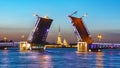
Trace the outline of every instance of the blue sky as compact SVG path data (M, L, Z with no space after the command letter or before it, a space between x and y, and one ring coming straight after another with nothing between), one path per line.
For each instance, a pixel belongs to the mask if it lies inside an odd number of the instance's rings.
M35 23L36 19L33 15L33 13L37 13L39 16L43 16L47 15L54 20L50 29L50 31L48 35L47 41L52 42L56 42L58 31L59 25L60 23L61 29L61 33L64 38L68 39L69 42L75 42L76 40L69 18L67 16L73 12L77 10L78 12L75 16L80 17L87 12L88 16L83 18L84 22L88 29L94 40L98 40L97 39L96 37L99 33L103 35L103 41L110 42L120 42L120 21L119 17L120 19L120 1L118 0L0 0L0 39L1 39L5 36L7 36L9 40L10 39L16 40L16 41L21 39L20 37L21 35L25 35L25 39L27 39L28 35L32 29Z

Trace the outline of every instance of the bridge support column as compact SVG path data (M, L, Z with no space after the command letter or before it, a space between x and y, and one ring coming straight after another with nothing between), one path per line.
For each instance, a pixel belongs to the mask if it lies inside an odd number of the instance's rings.
M88 47L87 42L78 42L77 45L77 52L87 52L88 51Z
M22 41L21 40L20 45L19 47L20 51L30 50L31 49L31 45L28 43L26 42L28 41Z

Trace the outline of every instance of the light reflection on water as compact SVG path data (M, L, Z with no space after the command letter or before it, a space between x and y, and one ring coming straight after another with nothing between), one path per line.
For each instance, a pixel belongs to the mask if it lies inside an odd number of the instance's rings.
M22 51L22 52L17 49L9 50L0 50L0 68L120 68L120 54L119 50L103 50L103 52L86 52L78 53L77 54L76 49L70 48L60 48L56 49L48 49L44 52L32 51Z
M46 68L53 68L52 59L50 55L41 55L40 58L40 64L41 66L39 67Z
M103 68L103 57L104 53L102 52L97 52L96 55L96 68Z

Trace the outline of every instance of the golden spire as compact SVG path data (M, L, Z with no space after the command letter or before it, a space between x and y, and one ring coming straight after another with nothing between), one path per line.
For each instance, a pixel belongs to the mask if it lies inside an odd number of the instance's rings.
M57 40L57 44L62 44L62 42L60 30L60 24L59 26L59 31Z

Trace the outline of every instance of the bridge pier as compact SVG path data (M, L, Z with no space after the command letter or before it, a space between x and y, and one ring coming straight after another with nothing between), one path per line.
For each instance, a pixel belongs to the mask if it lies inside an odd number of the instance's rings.
M78 42L77 45L77 52L88 52L88 47L87 42Z
M20 51L29 50L31 49L31 45L28 43L26 42L28 41L22 41L21 40L20 45L19 47Z

